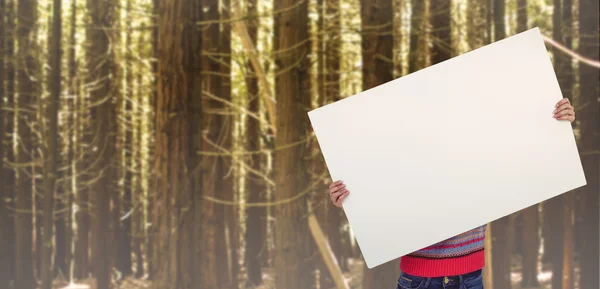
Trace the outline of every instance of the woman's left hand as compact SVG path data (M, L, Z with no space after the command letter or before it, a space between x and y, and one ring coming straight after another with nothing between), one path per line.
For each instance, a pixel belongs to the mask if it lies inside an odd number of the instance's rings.
M554 118L558 119L559 120L568 120L572 123L575 119L575 111L568 98L564 98L556 104L556 108L554 112Z

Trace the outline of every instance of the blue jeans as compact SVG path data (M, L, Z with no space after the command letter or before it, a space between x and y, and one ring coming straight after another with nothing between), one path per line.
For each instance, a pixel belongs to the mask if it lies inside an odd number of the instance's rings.
M458 276L436 277L432 278L420 277L407 274L403 272L401 274L396 289L483 289L482 270L478 270L473 272Z

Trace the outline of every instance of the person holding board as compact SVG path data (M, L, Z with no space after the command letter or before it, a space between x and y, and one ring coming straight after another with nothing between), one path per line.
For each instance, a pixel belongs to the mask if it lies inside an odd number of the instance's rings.
M407 255L401 257L400 264L401 273L396 289L483 289L482 270L485 264L484 241L487 225L482 225L476 228ZM554 112L554 118L571 122L575 121L575 109L565 97L557 103ZM335 206L342 207L342 203L350 192L342 181L338 180L329 185L330 199Z

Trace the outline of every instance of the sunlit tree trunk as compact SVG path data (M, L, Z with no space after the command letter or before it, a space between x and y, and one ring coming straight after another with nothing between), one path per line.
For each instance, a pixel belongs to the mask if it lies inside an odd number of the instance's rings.
M154 180L157 173L153 167L149 174L150 180L148 186L149 193L146 208L149 223L153 223L146 229L145 236L147 263L148 279L152 280L154 276L154 263L156 250L154 240L157 229L157 224L154 222L158 216L151 214L156 207L156 182ZM152 64L152 72L154 76L152 80L152 91L150 95L150 107L156 116L156 109L158 94L157 90L158 86L158 61L154 61ZM158 60L158 39L159 25L153 25L151 42L153 47L151 56ZM151 139L156 140L156 122L150 121L149 129L152 136ZM154 15L159 15L159 0L152 0L152 11ZM149 162L151 164L155 162L155 157L151 155ZM155 151L156 147L155 141L154 141L150 147Z
M362 57L363 91L393 80L393 72L394 68L393 57L393 9L392 0L378 0L374 1L366 0L361 0L362 38ZM393 288L397 283L399 268L398 260L394 260L370 270L363 264L363 288Z
M33 206L31 170L33 136L31 127L35 119L35 114L28 112L17 112L17 132L19 136L19 145L17 151L17 163L28 164L17 172L17 179L15 200L16 214L15 218L16 240L16 260L15 265L16 275L15 288L32 289L36 287L33 268L34 267L32 250L33 242L33 231L32 210ZM19 61L16 65L18 72L18 98L17 107L31 109L38 94L38 84L35 80L38 76L39 66L36 59L36 55L32 52L36 46L36 41L31 36L36 29L37 14L37 2L30 0L19 0L17 9L18 41Z
M274 14L274 30L273 47L275 62L275 94L278 98L276 104L277 114L275 147L282 147L303 140L306 136L309 126L307 112L310 108L310 90L309 65L307 54L310 49L308 27L308 1L298 3L292 0L275 0L273 8L276 11L293 8L289 12ZM275 242L274 263L276 279L275 288L299 289L311 288L314 280L311 274L314 269L310 258L312 245L307 220L302 217L307 213L306 198L302 198L274 207L275 227ZM308 164L305 159L309 151L302 144L275 151L275 181L276 187L274 201L282 201L293 197L305 191L309 183ZM289 260L295 260L292 267Z
M125 75L125 84L122 91L124 106L120 103L121 116L127 121L119 125L119 151L119 167L120 171L119 178L122 179L122 186L123 198L119 202L119 207L116 208L117 214L117 218L114 223L116 236L117 253L115 267L124 276L132 275L131 246L131 236L132 232L131 228L132 220L134 214L129 214L124 220L120 220L120 216L124 215L132 209L132 175L131 164L134 160L132 159L133 141L133 129L132 125L133 113L132 109L134 76L133 73L133 51L131 21L126 20L124 24L125 30L125 50L124 54L125 62L125 68L121 70ZM132 19L135 14L132 14L132 0L128 0L126 6L126 19ZM118 193L114 199L119 198Z
M580 149L584 154L582 158L583 167L586 174L587 184L582 191L584 201L582 237L581 279L580 288L593 287L600 283L599 276L600 269L598 259L593 256L600 256L599 247L599 221L600 161L598 150L600 146L600 117L598 93L600 89L600 69L579 63L579 68L581 93L579 102L583 105L577 112L580 123L581 136ZM589 0L579 0L579 53L588 58L598 61L600 58L598 46L599 40L599 1Z
M237 282L239 270L239 226L238 215L239 211L238 206L227 206L223 208L224 210L224 222L219 230L224 230L224 232L227 242L219 242L229 246L224 249L219 251L225 252L225 256L219 257L219 277L228 287L237 288ZM231 0L221 0L220 16L222 20L221 25L221 31L219 41L219 51L221 55L220 71L222 75L220 82L220 93L216 95L229 102L233 102L231 90L232 89L231 76L231 24L224 22L231 18ZM222 157L222 170L218 174L216 179L218 192L225 200L235 201L237 197L234 190L233 156L227 155ZM233 141L234 119L231 106L227 105L222 105L224 114L218 115L220 127L219 138L218 144L229 152L233 152Z
M142 175L142 165L143 159L142 150L144 145L142 141L143 127L143 118L146 117L143 97L145 97L144 93L143 70L139 69L137 72L137 90L132 100L134 102L133 111L133 141L131 166L136 175L132 182L132 192L135 197L135 201L132 200L131 206L134 208L133 215L133 225L132 232L133 250L136 257L136 267L135 274L136 278L141 278L144 274L144 257L142 251L142 246L144 227L144 201ZM137 49L141 54L144 50L144 38L141 34L138 39L138 44Z
M339 35L339 15L338 10L339 2L335 0L326 1L318 0L316 9L319 16L317 24L316 35L316 54L318 58L317 67L318 71L316 76L317 80L316 86L318 91L316 101L319 107L332 101L331 89L335 90L338 85L334 77L338 72L340 67L334 69L336 58L339 65L339 57L335 51L328 51L328 49L339 49L337 43L336 35ZM339 209L332 206L329 199L328 192L329 177L327 175L327 170L317 142L314 139L311 143L311 148L314 152L311 158L311 182L316 182L314 189L316 193L311 198L312 209L318 221L324 229L326 236L333 251L335 243L340 243L341 239L339 238L340 226ZM317 262L322 260L319 254L316 265L320 275L317 276L320 288L333 288L334 284L329 272L324 262ZM342 256L338 252L334 252L339 264Z
M426 36L426 1L420 0L412 0L411 4L411 18L410 33L409 56L409 73L415 72L424 67L423 59L426 54L424 43L424 40Z
M404 26L403 19L404 15L407 11L405 9L405 4L407 0L394 0L393 7L394 5L394 33L393 37L394 43L394 77L401 77L404 73L404 60L403 56L404 42L404 37L403 32Z
M76 165L77 161L75 151L77 132L77 124L75 119L76 99L78 95L76 87L76 67L75 62L76 52L75 35L77 19L76 16L77 0L71 1L70 28L68 39L69 44L67 65L68 73L66 81L67 93L70 97L67 101L67 119L65 127L67 131L67 157L63 164L67 167L65 174L67 178L64 185L65 189L68 193L68 213L66 228L66 242L65 246L66 254L65 253L66 267L65 276L70 279L74 278L72 270L75 261L74 250L74 245L76 241L74 221L75 221L74 211L77 188Z
M86 170L88 163L81 160L77 160L72 157L76 155L85 159L83 146L88 142L84 135L84 122L81 113L71 113L69 117L71 118L73 125L73 136L70 141L71 145L69 159L72 163L72 171L74 182L77 186L76 193L73 201L76 205L74 219L77 229L73 236L74 240L73 273L72 278L83 279L88 277L89 273L89 225L88 192L87 186L81 186L85 179L84 169ZM71 4L71 27L69 39L70 44L68 65L69 71L69 89L73 99L69 101L71 111L79 111L83 109L83 99L80 94L80 79L77 75L78 67L76 60L76 46L77 20L77 5L78 1L73 0Z
M487 4L490 0L481 1L479 0L468 0L467 5L466 30L467 30L467 42L471 50L478 48L488 43L488 29L487 31L488 24L487 15L489 8Z
M527 10L528 4L528 0L518 0L517 3L517 32L522 32L528 29L528 14Z

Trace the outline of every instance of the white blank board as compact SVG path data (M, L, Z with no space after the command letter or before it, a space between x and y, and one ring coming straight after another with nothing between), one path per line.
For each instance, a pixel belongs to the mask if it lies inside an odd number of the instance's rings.
M309 112L309 117L332 179L343 180L351 193L342 204L368 268L374 267L492 221L586 184L571 124L553 118L554 105L563 98L539 29L529 30Z

